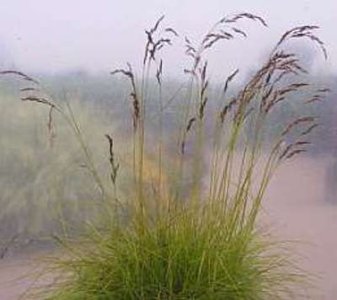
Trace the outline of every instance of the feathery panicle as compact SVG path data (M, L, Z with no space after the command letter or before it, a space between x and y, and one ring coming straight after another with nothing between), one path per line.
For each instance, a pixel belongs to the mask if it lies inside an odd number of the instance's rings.
M158 33L159 28L165 16L163 15L158 19L153 27L149 30L144 30L147 37L147 41L145 47L144 55L143 60L143 66L147 65L146 64L156 60L156 54L167 45L172 46L172 37L180 37L176 30L171 27L165 28L162 33ZM165 33L168 34L169 35L165 35Z
M37 84L39 84L39 82L35 79L29 76L22 72L14 70L3 70L5 71L0 71L0 74L3 75L14 75L18 76L24 80Z
M109 145L109 161L111 169L111 172L110 177L112 182L114 186L116 185L116 181L119 168L119 163L116 163L115 161L115 157L113 147L113 139L110 134L105 134L106 139L107 138Z
M133 119L133 126L134 130L137 130L140 116L140 102L137 90L135 79L135 77L131 66L130 63L127 63L127 69L117 69L109 73L112 75L121 74L125 76L129 79L131 85L131 89L130 96L132 100L133 114L132 113Z
M285 32L282 36L277 44L275 49L277 48L286 41L291 39L302 38L307 38L314 42L318 44L326 60L327 58L327 52L324 43L312 32L315 30L319 29L319 26L311 25L306 25L304 26L299 26Z

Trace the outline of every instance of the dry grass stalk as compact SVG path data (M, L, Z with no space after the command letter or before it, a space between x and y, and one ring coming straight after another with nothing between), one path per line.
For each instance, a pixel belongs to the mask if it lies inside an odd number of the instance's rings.
M131 84L131 89L130 96L132 100L133 112L132 116L133 118L133 127L135 131L137 130L140 117L140 101L136 86L135 77L131 66L128 62L127 65L128 69L116 69L109 74L113 75L117 74L121 74L127 77L129 80Z
M0 72L1 75L13 75L18 76L24 80L37 84L39 84L39 82L35 79L22 72L14 70L5 70Z
M106 134L105 137L107 138L109 145L109 161L111 169L111 172L110 177L114 187L116 186L116 182L118 171L120 166L119 163L116 163L115 158L113 147L114 143L113 144L113 139L110 134Z

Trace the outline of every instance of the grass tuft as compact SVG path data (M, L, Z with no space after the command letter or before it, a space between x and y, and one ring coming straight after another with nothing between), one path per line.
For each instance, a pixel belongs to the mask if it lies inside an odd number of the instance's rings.
M57 271L64 274L48 293L48 299L285 299L293 299L305 277L293 264L281 244L275 244L269 236L258 230L258 219L265 191L274 172L281 163L307 150L310 134L317 126L317 118L312 115L300 115L279 125L272 139L265 134L270 125L270 117L278 106L288 101L291 95L304 93L303 103L310 105L322 99L328 89L310 90L310 84L303 80L307 75L295 53L286 52L284 43L303 37L319 45L326 57L325 45L313 34L318 26L303 26L287 31L278 42L266 61L236 93L228 95L238 70L228 75L217 103L211 97L207 54L218 43L249 35L239 27L244 19L268 26L263 18L245 12L229 17L224 17L211 28L197 46L185 37L186 54L192 65L185 72L189 80L184 90L186 94L179 107L178 133L174 143L164 133L166 110L173 98L164 98L165 79L163 75L164 62L161 56L163 48L171 47L178 34L173 28L164 26L164 16L159 19L152 28L146 31L146 41L141 78L137 78L131 65L127 63L127 68L114 70L111 74L124 76L130 83L132 143L132 174L128 193L122 196L118 192L118 175L121 168L114 147L115 138L108 134L108 160L112 189L107 187L94 163L71 107L63 109L52 99L39 96L36 89L24 88L20 91L31 95L21 97L25 101L37 102L50 108L48 127L52 129L52 111L58 112L66 121L75 134L87 161L87 166L101 193L104 211L99 225L91 225L84 239L62 241L68 253L56 261ZM37 85L36 81L20 72L19 76ZM166 151L165 146L178 145L174 151ZM149 94L159 102L158 106L153 106ZM218 109L208 110L211 102ZM148 120L154 123L149 130ZM16 74L13 70L2 74Z

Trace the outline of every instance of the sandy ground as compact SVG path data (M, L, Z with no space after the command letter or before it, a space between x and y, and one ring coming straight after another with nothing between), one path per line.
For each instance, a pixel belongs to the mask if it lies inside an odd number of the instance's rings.
M315 159L301 158L282 166L273 179L266 195L263 217L280 239L288 239L302 241L296 246L301 255L300 266L311 273L320 276L316 281L316 291L307 291L313 300L337 300L337 277L335 273L337 269L337 202L332 204L325 201L326 197L325 186L326 167L332 163L330 159ZM28 288L34 285L34 278L30 276L36 270L36 255L17 258L6 258L0 261L0 300L16 300Z
M313 300L337 300L337 194L335 204L327 202L327 191L334 188L330 186L327 190L326 181L326 170L333 161L330 159L309 159L301 158L282 166L274 177L267 194L265 205L265 214L280 238L301 241L296 246L297 252L301 253L300 267L320 277L316 281L316 292L310 291L309 293ZM335 178L335 185L337 185L337 178Z
M41 274L43 274L45 266L41 262L41 257L43 257L47 254L38 253L28 254L2 259L0 262L0 300L33 299L37 297L32 295L38 291L38 287L46 283L46 277L42 278Z

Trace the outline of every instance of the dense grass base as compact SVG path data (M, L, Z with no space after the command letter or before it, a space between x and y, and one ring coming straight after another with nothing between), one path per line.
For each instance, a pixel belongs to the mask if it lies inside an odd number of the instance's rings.
M99 234L92 231L88 243L81 247L73 248L72 256L68 259L58 261L60 269L67 275L57 291L48 299L142 299L146 300L155 299L288 299L291 291L288 285L301 279L300 275L291 275L290 266L285 258L275 253L275 248L263 240L263 235L257 233L249 226L233 226L228 219L218 206L217 210L209 208L201 214L200 210L188 209L165 220L142 228L132 226L127 230L112 229L109 234ZM269 252L270 248L274 249L274 255Z

